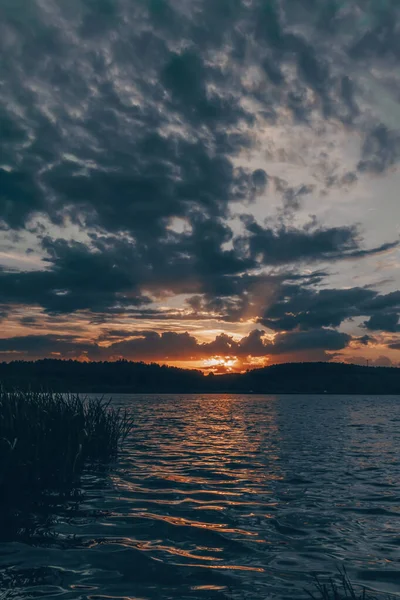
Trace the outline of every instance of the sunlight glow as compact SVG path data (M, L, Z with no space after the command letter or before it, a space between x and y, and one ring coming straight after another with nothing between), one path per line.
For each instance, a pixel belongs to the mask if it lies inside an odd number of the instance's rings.
M238 359L235 357L226 356L224 357L219 356L215 356L211 358L203 361L204 367L208 368L213 367L224 367L227 371L232 370L234 366L238 363Z

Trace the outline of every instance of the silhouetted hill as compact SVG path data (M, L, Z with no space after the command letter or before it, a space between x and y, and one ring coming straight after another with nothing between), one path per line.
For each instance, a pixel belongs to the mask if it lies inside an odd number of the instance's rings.
M400 394L400 369L383 367L368 367L338 363L290 363L253 370L237 376L233 375L223 376L227 381L231 380L227 387L232 387L239 392L248 390L257 393L305 393L356 394Z
M367 394L400 394L400 368L371 367L334 363L294 363L278 365L253 370L242 374L206 375L199 371L129 361L83 363L76 361L68 361L47 359L34 362L17 361L9 363L0 363L0 384L7 389L13 388L50 389L55 391L108 394L113 393L219 393L294 393Z

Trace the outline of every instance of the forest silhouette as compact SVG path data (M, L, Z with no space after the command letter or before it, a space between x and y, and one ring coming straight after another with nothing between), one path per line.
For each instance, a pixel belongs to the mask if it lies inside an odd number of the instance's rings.
M104 394L117 393L203 393L314 394L400 394L400 368L368 367L338 363L292 363L276 365L240 373L217 375L212 373L206 374L197 370L188 370L162 365L122 360L114 362L82 362L71 360L44 359L30 362L18 361L0 363L0 385L7 390L16 388L21 389Z

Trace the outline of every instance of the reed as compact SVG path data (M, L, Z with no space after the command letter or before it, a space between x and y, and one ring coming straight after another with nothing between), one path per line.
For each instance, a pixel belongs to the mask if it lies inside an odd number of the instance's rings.
M308 596L313 600L390 600L391 596L386 594L374 595L365 588L357 589L351 582L348 576L346 569L344 568L338 568L338 574L339 578L338 583L331 578L328 582L323 582L317 578L315 579L313 591L305 590Z
M75 394L67 395L49 392L45 393L15 390L11 392L0 390L0 504L13 504L25 498L35 498L45 492L67 493L78 484L83 470L91 463L107 463L116 457L121 443L133 426L125 411L115 409L101 399L92 399L82 398Z

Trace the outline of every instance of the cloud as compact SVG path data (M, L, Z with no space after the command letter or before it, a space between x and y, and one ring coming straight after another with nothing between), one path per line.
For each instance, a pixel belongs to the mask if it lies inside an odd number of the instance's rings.
M400 135L396 132L389 131L384 125L380 124L373 129L366 137L362 151L362 159L358 165L359 171L367 171L379 174L385 171L395 165L400 155Z
M392 361L389 357L382 355L372 362L373 365L379 367L390 367L394 366Z
M272 265L299 262L316 262L354 258L361 258L365 256L382 253L397 247L399 242L385 244L377 248L366 250L359 248L360 242L358 232L355 227L341 227L325 228L312 221L301 229L283 226L275 230L271 228L260 226L251 215L246 215L241 217L249 237L243 237L240 243L248 248L249 255L255 260L259 259L264 265Z
M356 233L352 228L281 228L277 231L260 226L252 219L246 217L245 222L249 236L235 236L231 228L220 218L208 219L198 213L192 217L191 229L180 233L166 228L157 243L128 235L89 233L90 241L86 243L42 236L41 245L47 256L44 261L48 268L40 271L0 271L0 303L43 307L49 313L69 313L89 309L93 314L148 305L152 298L161 298L166 294L201 294L207 299L202 308L228 315L239 315L248 303L248 293L269 277L264 275L250 275L251 271L263 266L271 267L282 266L287 268L296 263L311 263L324 260L337 260L362 253ZM268 278L271 285L275 285L286 276L293 277L289 272ZM365 250L365 253L377 253L380 249ZM304 282L309 278L299 275Z
M354 42L349 49L350 54L358 59L378 57L400 58L400 46L398 40L398 24L400 16L400 11L397 2L390 0L382 6L376 3L370 3L368 7L364 8L364 13L368 19L368 27Z
M73 9L55 0L32 0L23 12L15 1L5 3L0 28L0 48L9 59L1 64L0 127L0 228L21 237L12 244L25 248L35 235L38 270L0 270L0 318L17 313L18 324L29 329L43 322L24 320L19 311L41 308L61 324L65 315L79 313L95 324L111 318L174 320L217 318L229 323L252 319L278 333L271 355L286 344L286 352L320 351L316 344L326 342L323 353L346 341L331 332L348 318L366 317L365 328L397 333L398 297L359 288L341 290L320 288L327 273L311 276L308 266L318 264L373 257L397 249L398 241L372 241L350 220L306 220L305 206L356 182L393 170L398 164L400 153L398 130L380 104L387 95L396 106L399 6L390 0L378 9L375 3L242 0L200 0L194 3L168 1L74 0ZM180 342L189 354L201 352L189 332L185 338L154 336L148 332L143 336L116 342L115 352L163 356ZM268 349L263 335L254 332L240 344L223 336L202 351L264 352ZM63 349L67 355L79 348L80 340L32 337L28 343ZM361 140L361 147L337 159L335 135ZM294 131L312 153L313 184L305 175L309 159L291 145ZM244 213L257 214L260 204L271 217L266 223ZM179 309L160 306L175 297L183 297ZM288 163L294 163L304 175L292 178ZM379 102L371 101L371 81L375 82ZM103 353L85 342L82 352ZM255 152L262 156L259 164L246 159ZM285 181L273 173L277 163Z
M209 216L225 215L229 203L251 196L252 184L261 188L265 181L233 167L232 158L254 143L254 128L287 111L289 120L311 123L314 114L351 125L366 135L360 170L382 171L398 160L398 146L393 132L380 122L365 130L369 121L360 119L355 97L358 87L351 77L367 52L371 64L397 54L394 33L399 10L389 3L379 14L372 8L360 9L371 22L369 31L363 34L363 16L357 20L355 0L341 10L333 10L329 17L324 7L294 9L292 1L286 0L278 7L276 3L234 1L217 8L208 0L186 7L177 2L103 2L95 4L77 0L72 14L55 2L32 1L27 18L17 16L10 2L6 4L2 26L2 45L10 59L2 67L1 78L8 82L2 105L2 159L6 168L1 170L2 188L6 201L1 204L0 216L8 227L22 227L34 213L45 213L57 224L68 216L78 222L112 231L128 230L138 236L147 231L157 238L169 217L188 215L194 206Z
M299 211L302 206L302 201L303 197L308 195L312 193L314 189L314 186L302 184L302 185L295 187L285 186L282 196L283 196L283 204L284 214L288 215L293 212Z
M385 355L381 355L374 359L367 359L363 357L357 356L350 356L346 357L345 362L352 364L357 364L362 366L389 367L396 367L400 366L400 364L396 364L392 359Z
M349 344L352 336L330 329L321 328L307 331L300 331L277 334L274 340L274 344L270 347L269 352L275 356L284 355L286 361L290 356L290 360L297 361L302 361L305 352L308 360L330 360L331 357L326 352L336 352L345 349Z
M400 290L386 294L376 294L371 298L367 299L365 306L367 310L373 312L388 309L395 309L400 307Z
M82 353L87 354L89 351L93 357L94 346L89 343L77 342L73 336L64 335L60 336L50 334L46 335L35 335L21 336L4 339L0 339L0 358L3 354L10 359L17 358L33 358L55 356L66 358L74 358L79 357Z
M400 332L400 328L399 319L400 317L399 313L384 312L372 315L369 320L365 322L365 326L368 330L373 331L382 331L395 333L396 332Z
M5 224L11 227L22 227L28 218L38 212L45 213L54 222L64 222L67 216L79 223L112 231L128 230L138 236L148 232L158 236L170 217L187 215L194 206L210 216L225 214L228 202L245 197L252 180L234 167L228 157L249 142L236 130L242 120L251 122L253 118L241 104L241 88L231 88L231 78L211 56L215 44L211 40L208 48L190 41L195 32L191 19L164 3L166 23L160 29L159 12L133 2L130 8L118 0L111 11L102 4L90 5L78 1L74 18L53 2L44 5L32 2L32 30L7 7L3 28L11 64L3 68L2 77L8 81L7 111L3 118L7 135L1 138L5 168L1 172L6 201L0 214ZM43 52L51 59L45 62L32 60Z
M367 288L333 289L317 290L309 289L296 285L283 286L276 301L268 307L260 321L265 326L276 331L284 330L289 331L297 329L308 330L317 327L339 327L344 321L348 319L370 315L370 320L364 325L371 330L381 329L387 331L393 331L394 318L390 312L389 317L386 311L399 305L400 297L398 293L382 294Z
M226 334L217 335L213 341L204 343L200 342L192 335L187 332L181 333L170 331L160 333L153 331L115 331L108 335L101 335L96 341L85 341L72 335L33 335L12 337L0 340L0 353L8 360L20 358L39 358L57 355L63 358L85 358L93 360L116 360L120 358L149 361L204 360L217 356L228 356L240 359L276 357L284 360L289 356L305 357L314 356L317 350L318 357L331 358L325 353L341 350L350 343L351 336L329 329L320 329L307 332L295 332L279 334L271 342L262 330L254 330L238 341ZM107 341L112 343L104 345Z
M353 339L353 343L354 342L362 346L367 346L371 343L372 343L376 342L375 338L369 335L365 335L359 338Z
M53 313L73 312L78 310L89 309L94 312L103 310L115 304L139 305L148 301L138 290L138 276L132 268L132 254L117 258L115 249L100 245L92 252L85 244L60 240L56 241L45 239L43 244L52 255L52 268L43 271L17 272L0 272L1 289L0 294L0 302L30 305L38 305Z

